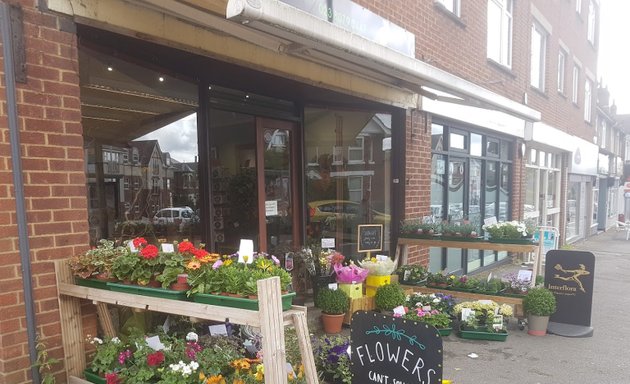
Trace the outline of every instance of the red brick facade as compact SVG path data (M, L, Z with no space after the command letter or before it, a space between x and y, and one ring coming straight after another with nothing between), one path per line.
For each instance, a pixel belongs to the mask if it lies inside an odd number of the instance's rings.
M51 357L63 358L57 296L53 260L60 259L86 249L88 242L86 197L76 38L71 21L36 9L34 0L29 2L22 1L24 41L26 56L27 83L17 83L18 122L20 134L25 201L33 277L32 281L37 330ZM14 384L30 382L30 364L28 350L24 300L16 219L16 205L12 174L12 165L4 77L4 62L2 62L2 100L0 118L0 230L0 257L2 261L0 271L0 383ZM60 372L57 382L66 382L65 377ZM64 364L59 364L54 371L62 372Z
M37 330L52 357L63 358L53 260L61 259L85 250L89 244L87 215L88 209L81 117L77 39L73 20L37 9L38 0L22 1L27 82L17 84L18 119L32 267ZM488 60L486 52L487 0L462 0L461 18L454 17L434 1L372 0L355 0L362 5L416 35L416 58L520 103L527 98L529 107L542 112L542 122L589 140L593 139L593 126L585 123L583 117L583 89L585 68L596 74L597 50L586 41L587 1L581 15L576 14L574 1L531 0L554 28L547 42L546 90L543 94L529 86L530 39L532 19L530 1L514 1L513 17L512 67L507 69ZM0 384L28 383L30 369L16 215L4 77L4 67L0 66L2 82L0 92L0 268ZM431 173L431 115L419 110L407 110L406 137L405 196L405 218L430 215ZM519 141L514 142L512 211L515 218L521 217L523 209L524 164ZM572 50L567 62L565 83L568 94L562 95L556 91L556 73L559 38ZM580 101L576 106L570 100L570 74L574 55L582 62ZM428 250L411 249L409 263L428 263ZM89 318L85 332L94 334L95 322L87 310ZM55 367L59 382L65 382L63 363ZM563 169L562 190L566 196L567 171ZM560 228L565 227L562 217Z

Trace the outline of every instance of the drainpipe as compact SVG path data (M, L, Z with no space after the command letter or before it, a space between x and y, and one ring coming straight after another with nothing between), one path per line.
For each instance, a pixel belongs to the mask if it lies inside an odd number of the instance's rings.
M17 120L17 107L13 49L11 40L12 32L10 24L10 5L2 1L0 5L0 39L3 47L8 123L10 133L13 179L15 194L19 247L27 327L27 334L31 366L32 382L38 384L42 382L38 369L35 365L37 360L35 314L33 300L33 290L30 257L30 246L28 240L28 235L26 215L24 200L24 188L22 176L21 157L18 125Z

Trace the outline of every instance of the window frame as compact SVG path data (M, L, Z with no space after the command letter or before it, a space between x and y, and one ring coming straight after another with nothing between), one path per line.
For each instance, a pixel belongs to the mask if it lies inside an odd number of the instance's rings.
M530 85L542 92L545 92L546 56L547 40L548 34L541 24L534 20L532 24L531 33L530 56ZM539 37L538 41L539 45L538 48L534 46L536 40L533 38L537 35ZM534 63L535 56L534 54L536 50L538 54L537 63ZM536 67L538 71L535 71Z
M513 4L512 0L488 0L487 21L487 58L497 63L506 67L511 68L512 64L512 47L513 25ZM490 20L491 6L495 6L500 11L500 20L494 20ZM490 39L498 37L499 38L498 45L499 52L491 52L491 48ZM494 33L495 31L491 30L491 26L496 25L497 21L499 25L499 33Z
M567 52L562 49L560 49L558 53L557 80L557 91L563 95L565 94L565 90L566 86L565 84L566 70L566 59L568 55Z
M587 39L594 47L595 43L596 22L595 7L593 0L589 0L589 12L587 18Z
M572 78L572 97L571 99L573 103L577 106L579 101L579 81L580 67L576 64L575 63L573 67Z
M584 120L589 123L592 123L592 112L593 82L587 77L583 85L585 85L584 90Z
M434 0L434 3L439 5L439 6L443 7L443 9L451 13L455 16L459 18L461 15L461 5L460 0Z

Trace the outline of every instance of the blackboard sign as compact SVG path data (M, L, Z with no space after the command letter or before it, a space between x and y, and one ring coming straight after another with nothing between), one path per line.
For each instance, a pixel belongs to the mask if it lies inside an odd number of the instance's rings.
M364 384L373 383L404 384L438 384L442 381L443 367L443 357L442 340L436 328L427 324L410 320L383 315L375 312L358 311L352 316L351 339L351 372L353 376L352 382Z
M554 293L557 303L557 310L550 318L550 332L563 335L557 331L557 324L568 324L568 328L583 327L584 336L592 332L591 323L591 318L594 276L595 258L591 252L559 250L552 250L547 253L545 263L545 287Z
M383 247L383 224L366 224L364 225L358 225L358 252L362 252L381 251Z

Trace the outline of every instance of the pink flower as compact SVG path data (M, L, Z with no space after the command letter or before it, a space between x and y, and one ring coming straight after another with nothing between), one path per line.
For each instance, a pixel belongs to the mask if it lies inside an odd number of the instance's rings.
M272 255L271 258L276 265L280 265L280 261L279 260L276 256Z
M217 260L212 266L213 270L214 270L218 269L222 264L223 266L223 261L221 260Z
M131 351L128 349L119 353L118 360L121 365L125 364L126 360L130 358L131 356Z

